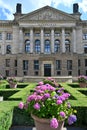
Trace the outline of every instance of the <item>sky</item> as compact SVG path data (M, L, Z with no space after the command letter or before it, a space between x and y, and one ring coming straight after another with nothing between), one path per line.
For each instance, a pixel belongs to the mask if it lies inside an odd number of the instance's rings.
M82 14L81 17L82 20L87 20L87 0L0 0L0 20L13 20L14 18L13 14L16 12L16 7L17 3L23 4L22 5L22 13L25 14L33 11L40 8L45 6L48 5L64 12L71 14L73 13L73 5L74 3L78 3L79 7L79 12Z

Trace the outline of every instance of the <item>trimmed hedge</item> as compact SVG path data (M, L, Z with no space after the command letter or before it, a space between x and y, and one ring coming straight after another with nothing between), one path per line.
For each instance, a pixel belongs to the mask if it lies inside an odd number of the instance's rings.
M27 114L26 111L22 110L21 111L18 107L19 102L22 101L26 101L27 96L30 94L30 90L34 91L33 90L33 89L36 85L36 83L33 83L29 84L29 85L22 88L20 87L21 88L11 89L4 89L3 94L7 91L9 92L10 90L10 95L8 96L7 103L6 101L0 102L0 124L3 124L0 126L0 130L9 130L8 127L9 129L11 125L20 125L33 126L34 124L33 120L30 115ZM71 104L77 111L77 122L73 125L80 126L87 126L87 88L79 88L79 87L78 83L69 84L67 83L61 83L61 86L64 86L65 90L66 91L70 93L71 95L71 96L70 100L69 100ZM22 86L24 84L23 82ZM2 90L2 89L0 90L1 92ZM16 93L13 92L17 91L16 92ZM11 101L14 100L16 101ZM8 113L7 115L5 114ZM7 117L7 121L6 119ZM4 120L5 118L5 122Z

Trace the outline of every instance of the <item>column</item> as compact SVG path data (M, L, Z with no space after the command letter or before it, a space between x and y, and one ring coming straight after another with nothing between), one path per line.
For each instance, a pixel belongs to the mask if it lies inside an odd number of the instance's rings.
M51 52L54 53L54 29L52 29L51 32Z
M5 45L6 35L4 31L2 34L2 47L1 48L2 54L5 54L6 52L6 43Z
M41 53L44 53L44 31L42 27L41 30Z
M22 28L20 28L19 33L19 53L23 53L23 51L24 45L23 47L24 41L23 36L23 32Z
M31 28L30 31L30 52L33 53L33 28Z
M73 48L73 52L76 53L76 31L74 27L72 33L72 38Z
M62 28L62 51L64 54L65 50L65 30L66 29Z

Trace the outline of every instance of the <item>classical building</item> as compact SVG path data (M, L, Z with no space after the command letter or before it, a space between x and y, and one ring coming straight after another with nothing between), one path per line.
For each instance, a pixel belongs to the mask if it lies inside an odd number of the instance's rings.
M14 15L14 19L12 20L0 20L0 74L4 76L16 76L20 77L27 76L77 76L81 74L87 75L87 21L85 20L81 20L81 14L79 11L79 7L77 3L73 4L73 13L69 14L49 6L46 6L29 13L25 14L22 13L21 5L19 2L16 7L16 12Z

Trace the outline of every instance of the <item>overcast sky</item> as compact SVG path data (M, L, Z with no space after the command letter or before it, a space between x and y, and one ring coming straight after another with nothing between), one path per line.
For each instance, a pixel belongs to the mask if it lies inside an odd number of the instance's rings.
M14 18L13 15L16 11L16 5L17 3L21 3L22 5L22 13L28 13L44 6L48 5L53 7L62 11L65 11L67 13L71 13L69 14L73 13L73 5L74 3L78 3L79 5L79 11L82 15L81 14L81 19L86 20L87 20L87 0L0 0L0 20L12 20Z

